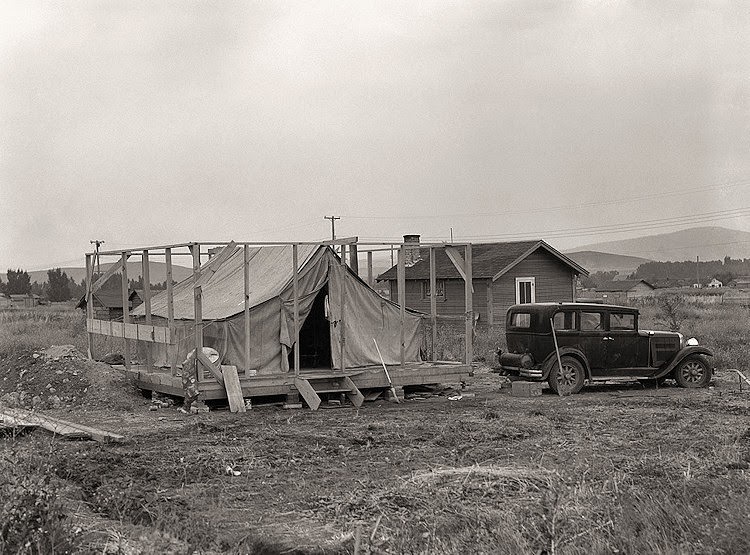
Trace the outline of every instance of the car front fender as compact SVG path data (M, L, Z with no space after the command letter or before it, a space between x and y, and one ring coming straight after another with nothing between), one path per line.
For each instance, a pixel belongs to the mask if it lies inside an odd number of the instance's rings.
M591 377L589 365L586 357L582 351L573 347L561 347L559 350L560 357L566 356L571 356L579 360L584 367L586 374L586 376L589 380ZM547 379L552 368L557 363L557 354L553 351L544 361L541 366L542 370L543 380Z
M713 356L713 352L707 348L702 346L687 346L677 352L669 363L653 377L658 379L667 375L671 372L687 357L693 355L700 355Z

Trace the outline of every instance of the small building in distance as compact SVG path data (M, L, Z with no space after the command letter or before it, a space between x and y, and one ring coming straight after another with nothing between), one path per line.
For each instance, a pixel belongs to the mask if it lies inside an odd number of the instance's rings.
M732 280L727 286L745 290L750 289L750 276L741 276Z
M476 243L472 245L472 255L473 311L480 323L495 324L504 324L507 310L511 305L530 302L552 302L573 301L575 297L575 286L579 275L589 275L587 270L543 241L533 240L496 243ZM405 253L406 307L425 313L430 313L430 248L420 246L420 235L404 235ZM436 303L438 316L463 316L465 312L465 283L459 272L443 248L435 248ZM391 299L398 299L397 265L377 277L378 282L388 282Z
M123 314L121 289L100 289L92 294L94 318L104 320L122 320ZM85 294L77 303L76 307L86 311L87 304ZM128 310L133 309L132 300L132 292L128 303Z
M40 304L40 295L28 293L30 294L13 294L9 295L10 301L10 308L32 308Z
M723 287L723 283L719 280L715 278L711 278L713 279L708 283L707 287L712 288L719 288Z
M602 299L608 304L622 304L631 299L635 299L652 296L655 289L648 281L642 280L630 280L612 281L604 283L595 289L595 297Z

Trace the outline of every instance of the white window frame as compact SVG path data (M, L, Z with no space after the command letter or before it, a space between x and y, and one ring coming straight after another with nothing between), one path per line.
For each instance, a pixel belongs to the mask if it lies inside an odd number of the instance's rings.
M532 303L536 302L535 289L535 277L515 277L515 291L516 305L521 303L520 295L519 284L524 283L530 283L531 287L531 301Z

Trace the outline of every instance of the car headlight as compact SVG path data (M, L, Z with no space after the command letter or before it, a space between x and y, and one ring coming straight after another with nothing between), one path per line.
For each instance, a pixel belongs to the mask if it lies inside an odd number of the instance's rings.
M686 343L689 346L697 346L699 343L697 339L693 337L691 338L689 338Z

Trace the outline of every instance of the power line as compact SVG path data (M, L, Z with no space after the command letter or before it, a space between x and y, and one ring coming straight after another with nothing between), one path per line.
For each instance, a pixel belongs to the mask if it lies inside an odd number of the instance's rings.
M523 210L513 210L481 213L477 212L469 213L447 213L423 215L395 216L368 216L345 214L346 218L369 220L398 220L439 219L451 217L492 217L513 215L575 210L603 206L618 205L645 200L691 194L702 192L741 187L746 187L750 185L750 179L743 179L705 187L698 187L674 191L667 191L638 196L631 196L603 201L596 201L545 207Z

